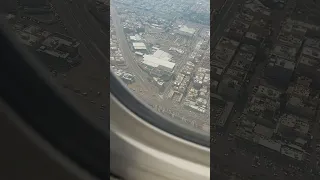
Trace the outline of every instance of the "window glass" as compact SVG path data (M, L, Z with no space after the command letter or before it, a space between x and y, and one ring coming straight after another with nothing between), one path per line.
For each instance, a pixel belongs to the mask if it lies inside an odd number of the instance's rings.
M111 0L110 13L110 61L111 71L117 76L124 81L128 89L138 98L146 104L150 106L153 111L160 113L166 118L180 123L187 124L194 128L199 129L205 132L209 133L210 75L210 8L208 0L174 0L170 1L164 0L143 0L139 1L129 0ZM97 1L93 8L96 17L101 19L105 6L104 2Z
M155 112L159 113L169 120L188 125L209 134L210 74L209 50L210 46L209 40L210 32L209 0L177 0L169 1L159 0L143 1L121 0L110 1L104 0L19 0L15 1L3 0L0 5L1 21L9 27L17 40L43 64L48 69L51 79L57 83L63 93L75 100L81 111L87 114L92 118L100 120L107 120L109 115L106 111L109 94L106 79L109 75L107 69L110 60L110 69L123 83L125 88L132 92L135 96Z

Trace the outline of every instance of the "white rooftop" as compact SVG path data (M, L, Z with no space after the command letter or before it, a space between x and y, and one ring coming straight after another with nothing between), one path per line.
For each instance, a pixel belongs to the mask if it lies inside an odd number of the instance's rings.
M150 66L155 68L159 66L163 66L172 70L175 66L175 63L170 62L166 60L161 59L153 56L154 55L145 55L143 56L143 60L142 64L143 63Z
M140 42L134 42L133 45L134 49L141 50L145 50L146 49L146 45L144 43Z
M137 34L133 36L130 36L130 39L134 41L141 41L141 37Z
M185 33L192 34L193 34L197 31L193 28L190 28L184 25L185 26L182 26L179 30Z
M158 50L154 52L153 57L154 57L167 61L169 61L172 57L170 54L158 49Z

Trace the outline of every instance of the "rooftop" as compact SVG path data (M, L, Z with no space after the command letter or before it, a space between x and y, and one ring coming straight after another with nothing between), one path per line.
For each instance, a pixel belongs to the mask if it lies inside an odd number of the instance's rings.
M320 51L316 49L309 47L304 47L302 50L301 54L305 56L308 56L316 59L320 59Z
M286 69L291 70L293 71L295 67L295 63L291 61L287 60L283 58L272 55L269 60L269 62L268 66L271 67L275 66L278 67L282 67Z
M143 55L143 63L147 65L156 68L154 67L162 66L171 69L172 71L175 66L175 63L168 61L170 60L172 56L170 54L163 51L159 49L158 49L153 53L155 54L149 55Z
M153 56L154 55L144 55L143 58L143 62L141 62L147 65L155 68L161 66L168 68L172 71L175 66L175 63L170 62L165 59L161 59Z
M316 68L318 68L320 65L320 61L317 59L316 59L309 57L305 56L301 56L299 60L299 64L301 64L309 66Z
M139 50L143 50L147 49L145 44L141 42L134 42L133 44L132 42L134 49Z
M179 31L189 34L194 34L196 31L196 29L187 27L188 26L182 25L184 26L180 27Z
M273 129L269 128L259 124L257 124L254 128L254 132L259 135L264 137L271 138L273 134Z
M273 54L274 54L281 57L289 60L294 61L297 51L297 49L293 47L285 46L287 45L283 45L277 44L279 45L275 45L273 49Z
M263 85L259 85L257 91L256 95L259 96L266 97L276 100L280 97L281 93L280 91L274 89Z
M161 50L158 50L154 52L153 57L167 61L169 61L172 57L170 54Z

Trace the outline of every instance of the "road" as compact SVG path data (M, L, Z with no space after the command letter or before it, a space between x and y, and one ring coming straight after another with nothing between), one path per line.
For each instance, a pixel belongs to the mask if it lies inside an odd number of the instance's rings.
M141 69L135 61L135 54L132 52L126 39L128 39L127 38L124 32L121 24L120 19L117 13L115 8L112 5L110 8L110 12L115 29L119 44L122 51L122 54L127 63L128 63L129 69L131 69L133 74L136 76L136 81L141 85L145 92L146 91L150 91L151 90L148 85L147 87L146 84L148 84L148 82L147 77L148 79L148 74Z

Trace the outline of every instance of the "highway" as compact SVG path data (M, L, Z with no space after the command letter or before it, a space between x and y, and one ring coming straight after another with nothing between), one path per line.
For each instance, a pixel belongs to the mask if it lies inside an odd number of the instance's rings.
M141 69L135 61L135 54L132 52L126 39L127 39L125 34L121 25L120 19L117 13L115 8L112 5L110 8L110 12L114 25L118 39L119 44L122 51L122 54L127 63L128 63L129 69L131 69L136 78L136 81L140 84L143 89L143 91L149 91L151 90L150 87L145 85L145 84L148 83L147 77L148 79L148 74Z

